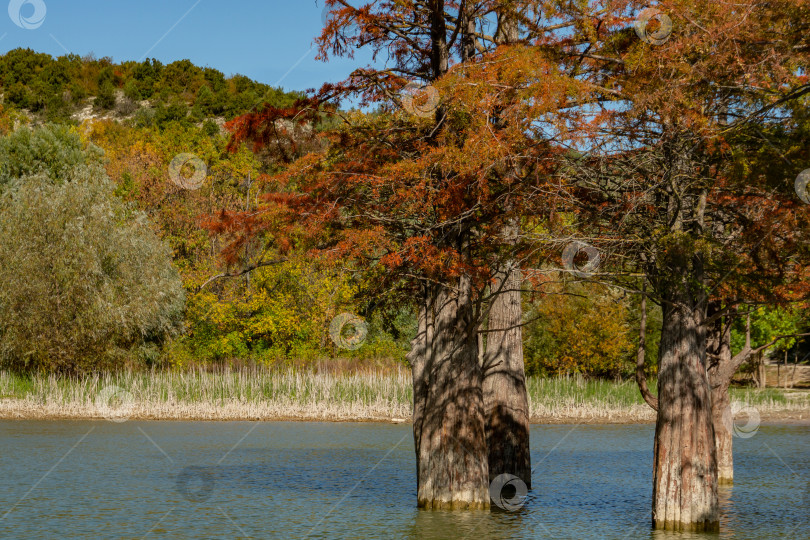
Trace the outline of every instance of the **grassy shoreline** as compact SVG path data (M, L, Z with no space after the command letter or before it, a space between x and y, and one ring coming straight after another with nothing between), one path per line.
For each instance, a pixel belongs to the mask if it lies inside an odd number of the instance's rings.
M121 373L75 379L51 376L24 378L0 371L0 419L110 419L116 421L132 419L179 420L285 420L410 422L412 394L410 371L405 366L356 373L320 373L304 370L248 370L212 373L203 371L168 371ZM540 378L532 377L528 381L531 422L536 423L633 423L654 421L654 412L641 400L634 381L587 381L577 377ZM810 419L810 392L732 388L732 399L742 407L755 409L763 420Z

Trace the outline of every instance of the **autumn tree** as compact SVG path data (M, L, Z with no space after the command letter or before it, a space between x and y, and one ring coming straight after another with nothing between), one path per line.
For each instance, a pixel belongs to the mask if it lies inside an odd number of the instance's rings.
M754 101L757 120L739 124L733 131L727 129L724 135L725 146L721 156L726 177L733 187L727 190L724 205L718 209L717 219L729 225L729 216L738 214L737 232L748 234L749 253L743 255L721 283L712 288L707 304L706 332L708 377L712 393L712 411L717 457L719 483L733 483L733 413L729 390L732 379L742 364L771 347L791 343L802 331L785 321L778 325L783 330L760 337L754 328L754 338L745 322L749 313L761 311L763 306L786 306L806 300L808 292L807 274L800 263L808 254L803 239L808 229L808 216L788 180L796 174L798 163L806 163L810 158L806 144L808 126L805 99L800 86L794 91L797 98L784 100L779 107L772 107L761 96ZM754 212L760 202L752 202L759 197L779 199L776 204L771 203L761 214L770 216L763 230L760 226L762 219ZM732 354L731 334L735 324L742 327L736 354ZM657 401L642 387L646 400L656 409ZM727 128L728 117L724 115L718 121Z
M531 228L548 216L557 199L541 188L550 178L563 142L578 136L579 112L559 112L592 90L590 86L559 71L560 63L574 57L574 48L553 33L563 27L579 36L592 28L577 25L589 8L559 10L554 3L534 2L524 6L493 2L448 2L368 3L356 8L343 1L329 1L333 12L318 42L322 59L368 46L376 55L391 54L391 67L358 69L344 82L323 87L312 104L301 103L290 113L269 107L236 123L235 140L255 140L264 148L276 146L290 131L284 117L300 123L309 107L356 94L367 104L382 103L383 111L372 116L349 115L347 125L327 133L329 148L297 160L277 178L278 187L259 217L224 215L221 221L252 235L269 230L277 249L307 240L317 252L354 260L363 268L378 269L380 292L399 291L395 298L414 298L420 327L408 356L414 375L414 431L417 459L418 505L433 508L472 508L489 506L490 465L530 481L527 435L507 440L515 426L527 434L527 411L520 344L522 265L539 257L533 237L521 233L527 219ZM491 384L490 431L487 439L483 370L479 360L479 327L488 319L484 361L493 366L491 382L506 381L508 385ZM402 95L403 86L412 81L431 86L413 96ZM498 21L492 36L483 29L489 19ZM544 40L548 47L526 47L528 40ZM550 127L558 133L558 141L543 130ZM562 26L549 21L564 17Z
M443 323L444 315L435 311L437 304L453 311L451 319L471 318L462 311L473 311L473 325L485 321L482 380L488 479L504 473L516 475L531 486L528 428L528 404L523 363L521 294L524 284L521 267L542 257L535 238L522 232L549 217L558 201L556 187L541 189L555 168L554 156L575 138L586 136L578 103L599 97L590 71L572 78L564 69L582 61L578 49L588 46L596 26L614 27L619 23L614 13L599 6L579 6L564 8L553 2L414 2L403 5L368 3L356 9L338 0L329 4L340 8L320 38L321 55L351 53L354 47L369 45L377 54L395 49L395 64L390 70L358 69L346 83L324 89L338 93L359 93L369 102L387 98L397 90L397 78L416 79L442 96L428 134L410 155L403 153L398 159L417 165L423 176L433 176L431 190L451 188L461 198L444 222L433 220L428 229L407 232L400 242L427 241L437 253L447 252L465 266L444 268L437 276L420 267L416 275L422 280L424 321L409 357L414 370L415 397L414 414L420 505L436 505L435 483L444 465L434 468L435 454L452 459L456 448L439 448L430 436L443 424L464 426L464 418L449 418L445 403L453 397L453 383L449 379L427 384L428 375L441 371L439 366L456 364L456 386L466 380L473 388L479 375L467 360L446 354L448 336L434 325L445 324L448 329L464 327L458 336L467 336L469 323ZM437 286L449 288L450 296L464 300L465 306L447 304ZM398 256L397 266L413 265L415 258ZM473 411L466 423L477 423L477 405L469 403ZM354 36L345 33L351 21L359 31ZM467 337L463 337L456 350L465 351ZM451 237L446 228L451 222L456 227ZM475 453L482 446L476 441L470 445ZM447 279L459 273L458 282Z
M782 105L808 92L807 79L800 68L807 60L806 34L802 34L804 6L788 1L766 6L749 1L732 8L711 2L668 2L659 7L674 25L663 25L663 35L649 28L633 43L618 38L591 52L594 57L611 59L603 63L604 82L617 90L615 104L602 110L605 129L601 144L571 161L577 183L577 200L582 206L581 222L594 242L616 254L617 280L628 285L639 272L650 288L646 295L662 306L663 318L658 364L659 369L654 471L653 522L656 529L711 530L719 526L717 499L718 478L711 388L707 372L708 325L719 316L709 314L710 303L719 290L729 290L736 304L738 289L745 287L744 299L755 290L762 294L779 280L797 281L803 271L781 254L804 258L807 249L799 247L806 230L806 208L799 206L788 182L774 183L773 178L735 173L731 164L732 134L762 120L769 110L773 117L785 116ZM742 16L749 24L738 24Z
M492 298L487 319L485 339L486 346L483 357L483 392L489 475L491 482L500 475L509 474L519 477L529 489L532 485L529 431L529 406L526 386L523 347L522 275L519 260L507 259L496 269L491 290ZM497 24L494 39L496 45L508 46L520 41L520 10L517 6L501 5L496 9ZM516 244L520 235L520 218L514 215L501 232L506 241ZM490 121L494 129L503 128L506 117L502 107L494 107ZM471 5L461 4L468 11L466 18L459 21L459 25L472 24L471 31L475 29L475 16ZM508 195L504 202L504 214L511 214L513 207ZM473 47L479 40L473 35L468 37ZM520 175L519 169L512 172L507 170L506 174ZM505 104L514 99L514 95L508 95Z
M787 101L780 107L766 114L762 112L756 122L736 131L729 139L729 174L751 185L750 178L759 179L759 188L772 197L781 199L779 206L770 206L768 210L776 220L779 251L767 246L764 253L754 250L755 263L740 264L739 279L725 282L716 288L707 308L708 375L712 391L712 403L719 476L720 483L733 483L733 411L728 389L733 377L742 364L771 347L789 346L801 332L786 316L786 311L781 309L769 311L784 320L773 325L780 330L769 332L767 336L758 335L756 317L753 340L750 313L762 313L764 306L788 306L806 300L808 293L807 273L801 262L808 256L805 238L808 227L808 214L797 193L785 190L785 180L796 176L796 163L810 163L810 151L801 142L807 140L806 98ZM732 326L742 324L744 339L736 354L732 354ZM757 99L756 108L761 111L767 104ZM745 205L747 193L737 199Z

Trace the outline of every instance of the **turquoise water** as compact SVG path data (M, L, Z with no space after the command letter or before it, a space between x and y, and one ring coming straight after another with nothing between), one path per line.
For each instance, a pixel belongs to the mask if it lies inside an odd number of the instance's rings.
M653 426L536 425L532 427L533 490L519 511L457 512L421 511L415 508L415 466L410 425L357 423L227 422L0 421L0 538L517 538L714 538L718 535L655 534L649 530ZM736 484L722 493L722 538L810 538L810 426L765 425L750 439L735 439Z

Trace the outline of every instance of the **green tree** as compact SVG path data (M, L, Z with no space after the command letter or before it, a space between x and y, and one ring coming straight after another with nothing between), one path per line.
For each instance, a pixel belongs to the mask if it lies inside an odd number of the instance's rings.
M198 119L202 119L212 115L216 99L213 91L207 85L203 85L199 89L196 95L196 99L192 111L193 116Z
M0 324L0 365L19 371L59 372L76 374L116 368L139 361L139 353L162 342L179 330L184 302L184 292L167 247L157 237L143 213L136 211L115 196L113 184L100 168L80 164L66 171L56 169L62 176L52 177L42 172L20 178L0 195ZM46 171L52 168L48 163L30 169ZM32 139L48 140L38 130ZM52 153L31 154L49 159Z
M785 336L802 333L804 322L801 311L796 308L789 308L759 306L751 312L751 348L757 348L771 342L779 336ZM745 347L746 331L746 321L744 317L736 319L731 335L731 344L733 355L739 352ZM782 352L790 349L796 344L796 338L785 338L774 344L773 349Z
M99 86L98 94L94 103L97 109L108 110L114 107L116 102L115 89L111 81L106 81Z
M57 183L65 181L80 167L100 168L102 164L102 150L92 145L85 149L77 133L71 127L51 125L44 128L34 130L23 128L0 140L0 190L21 178L41 174L47 176L52 182Z
M124 86L124 95L131 100L136 102L142 100L142 95L140 90L138 86L134 80L128 80Z

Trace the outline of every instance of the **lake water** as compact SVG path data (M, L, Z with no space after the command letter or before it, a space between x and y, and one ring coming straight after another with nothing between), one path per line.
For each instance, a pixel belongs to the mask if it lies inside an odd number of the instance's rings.
M653 427L648 425L532 425L533 492L517 512L446 512L416 510L412 432L410 425L357 423L217 422L0 421L0 538L252 538L642 538L687 540L704 536L654 533L649 528ZM764 425L753 438L735 439L736 485L722 492L722 538L810 538L810 426Z

